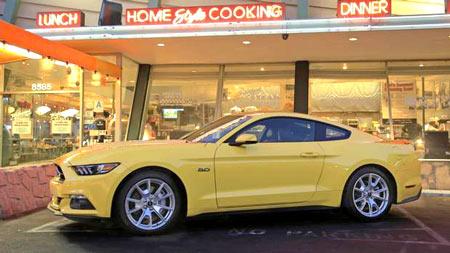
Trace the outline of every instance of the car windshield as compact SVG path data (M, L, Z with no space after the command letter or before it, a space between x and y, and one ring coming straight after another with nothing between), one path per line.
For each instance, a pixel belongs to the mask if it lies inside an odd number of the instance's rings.
M222 118L202 127L202 128L191 133L183 137L181 139L193 142L210 143L214 143L224 136L232 130L249 120L252 116L226 116Z

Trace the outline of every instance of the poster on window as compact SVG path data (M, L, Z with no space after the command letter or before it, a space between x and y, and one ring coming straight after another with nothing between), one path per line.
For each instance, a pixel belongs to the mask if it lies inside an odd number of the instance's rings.
M390 90L392 110L392 118L397 119L407 119L416 118L416 85L415 81L394 81L389 84ZM383 100L383 118L388 118L388 99L386 85L384 85Z
M32 122L30 117L14 117L12 120L12 134L15 135L20 135L20 138L32 138Z
M70 119L53 119L51 122L51 134L69 134L69 136L72 132L72 120Z

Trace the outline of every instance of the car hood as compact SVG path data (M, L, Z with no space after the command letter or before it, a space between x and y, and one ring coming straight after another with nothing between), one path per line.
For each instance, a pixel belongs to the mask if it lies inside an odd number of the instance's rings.
M77 165L83 163L84 160L90 160L95 158L98 162L93 161L93 163L97 163L104 162L102 158L106 157L112 152L108 152L110 151L118 149L125 151L132 149L148 149L159 148L163 146L172 146L187 145L192 144L184 140L153 140L149 141L130 141L116 142L104 144L98 144L87 147L84 147L75 151L66 154L56 159L54 163L61 164L66 163L70 165ZM89 157L92 159L85 159Z

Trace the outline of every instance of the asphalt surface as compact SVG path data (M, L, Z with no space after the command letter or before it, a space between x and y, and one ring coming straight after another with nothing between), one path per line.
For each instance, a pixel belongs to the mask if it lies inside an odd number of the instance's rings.
M361 223L352 220L337 210L317 211L296 211L269 213L209 216L189 219L172 233L159 236L147 237L130 235L122 230L107 224L99 224L89 225L77 223L55 216L45 210L14 220L0 222L0 252L365 252L450 252L450 197L435 197L423 196L419 201L399 206L394 206L386 220L370 223Z

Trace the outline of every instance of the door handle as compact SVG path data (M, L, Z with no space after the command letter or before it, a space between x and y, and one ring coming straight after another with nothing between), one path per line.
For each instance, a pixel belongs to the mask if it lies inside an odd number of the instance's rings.
M308 158L315 158L319 156L320 154L316 152L304 152L300 154L301 157Z

